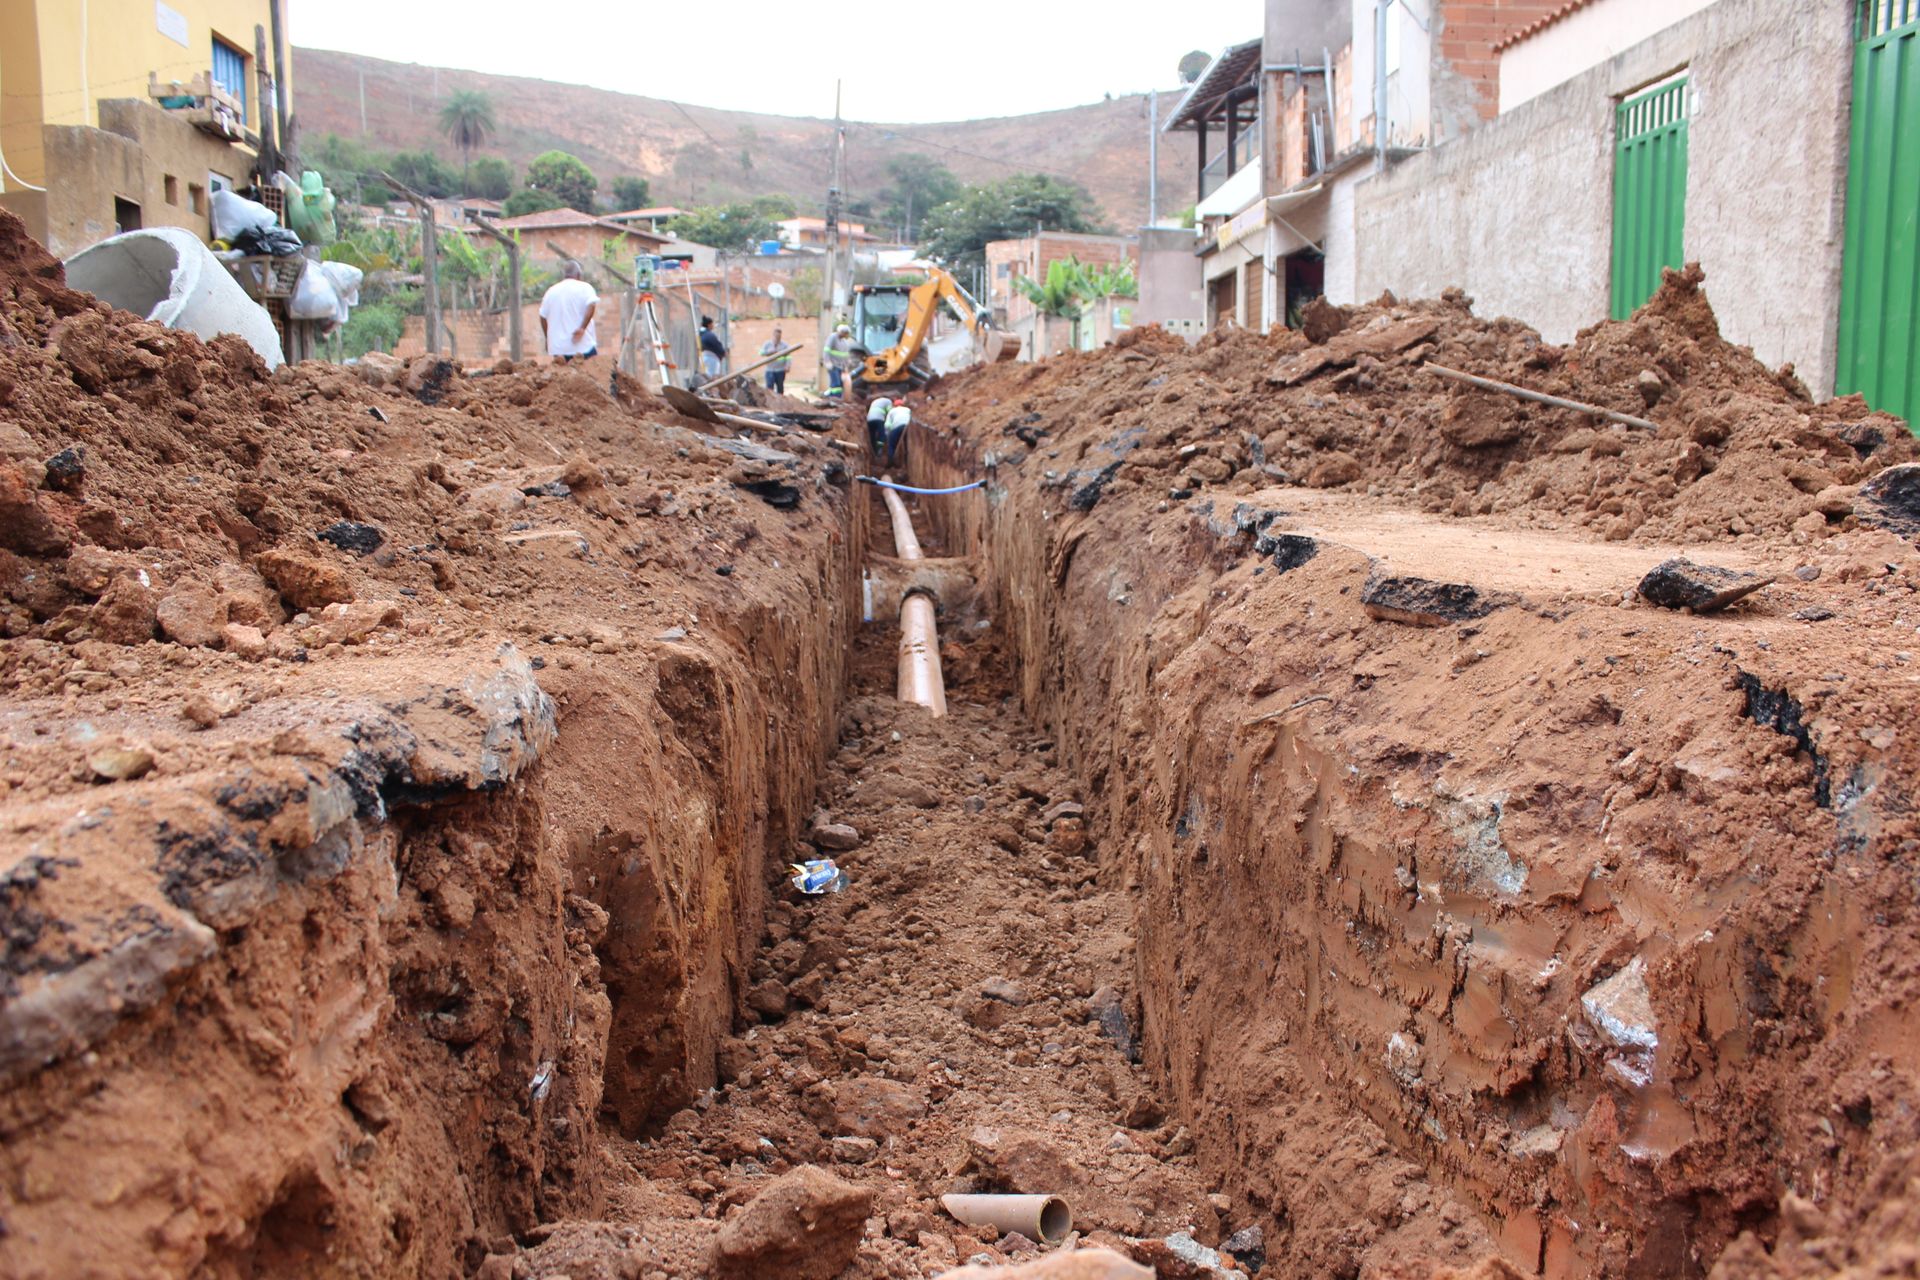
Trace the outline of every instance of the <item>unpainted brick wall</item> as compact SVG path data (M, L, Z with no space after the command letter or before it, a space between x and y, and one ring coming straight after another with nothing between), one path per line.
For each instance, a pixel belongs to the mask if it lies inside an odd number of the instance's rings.
M1470 82L1475 90L1480 118L1492 119L1498 113L1498 57L1492 46L1512 33L1568 6L1568 0L1441 0L1436 31L1439 57L1453 74Z

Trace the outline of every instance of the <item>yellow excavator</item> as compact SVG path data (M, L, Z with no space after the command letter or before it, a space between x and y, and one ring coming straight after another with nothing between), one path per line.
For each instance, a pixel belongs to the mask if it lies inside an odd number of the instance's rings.
M926 263L927 280L917 285L856 285L853 314L853 347L863 364L852 375L852 394L861 399L920 388L936 377L977 363L1015 360L1021 349L1020 337L993 328L989 309L973 299L945 269ZM953 334L930 340L937 308L943 300L961 323L961 329Z

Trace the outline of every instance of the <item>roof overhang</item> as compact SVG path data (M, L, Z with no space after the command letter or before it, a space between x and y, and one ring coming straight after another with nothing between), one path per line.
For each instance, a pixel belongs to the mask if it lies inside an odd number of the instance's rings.
M1202 75L1190 88L1173 114L1162 128L1162 132L1197 127L1199 123L1211 119L1236 89L1255 82L1261 60L1262 40L1256 39L1226 49L1217 56Z

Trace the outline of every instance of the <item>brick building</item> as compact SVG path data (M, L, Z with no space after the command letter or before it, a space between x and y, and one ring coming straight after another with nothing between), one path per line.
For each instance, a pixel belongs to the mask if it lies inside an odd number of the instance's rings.
M563 256L588 261L599 261L610 255L621 261L642 253L659 253L670 239L635 224L625 224L571 209L556 209L502 219L497 224L509 232L517 232L528 261L554 262Z

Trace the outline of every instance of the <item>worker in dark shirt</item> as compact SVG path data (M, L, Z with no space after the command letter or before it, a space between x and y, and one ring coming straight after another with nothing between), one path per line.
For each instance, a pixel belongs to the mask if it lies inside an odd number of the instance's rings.
M717 378L723 373L727 354L727 347L714 329L712 317L704 317L701 322L700 340L702 371L707 379Z

